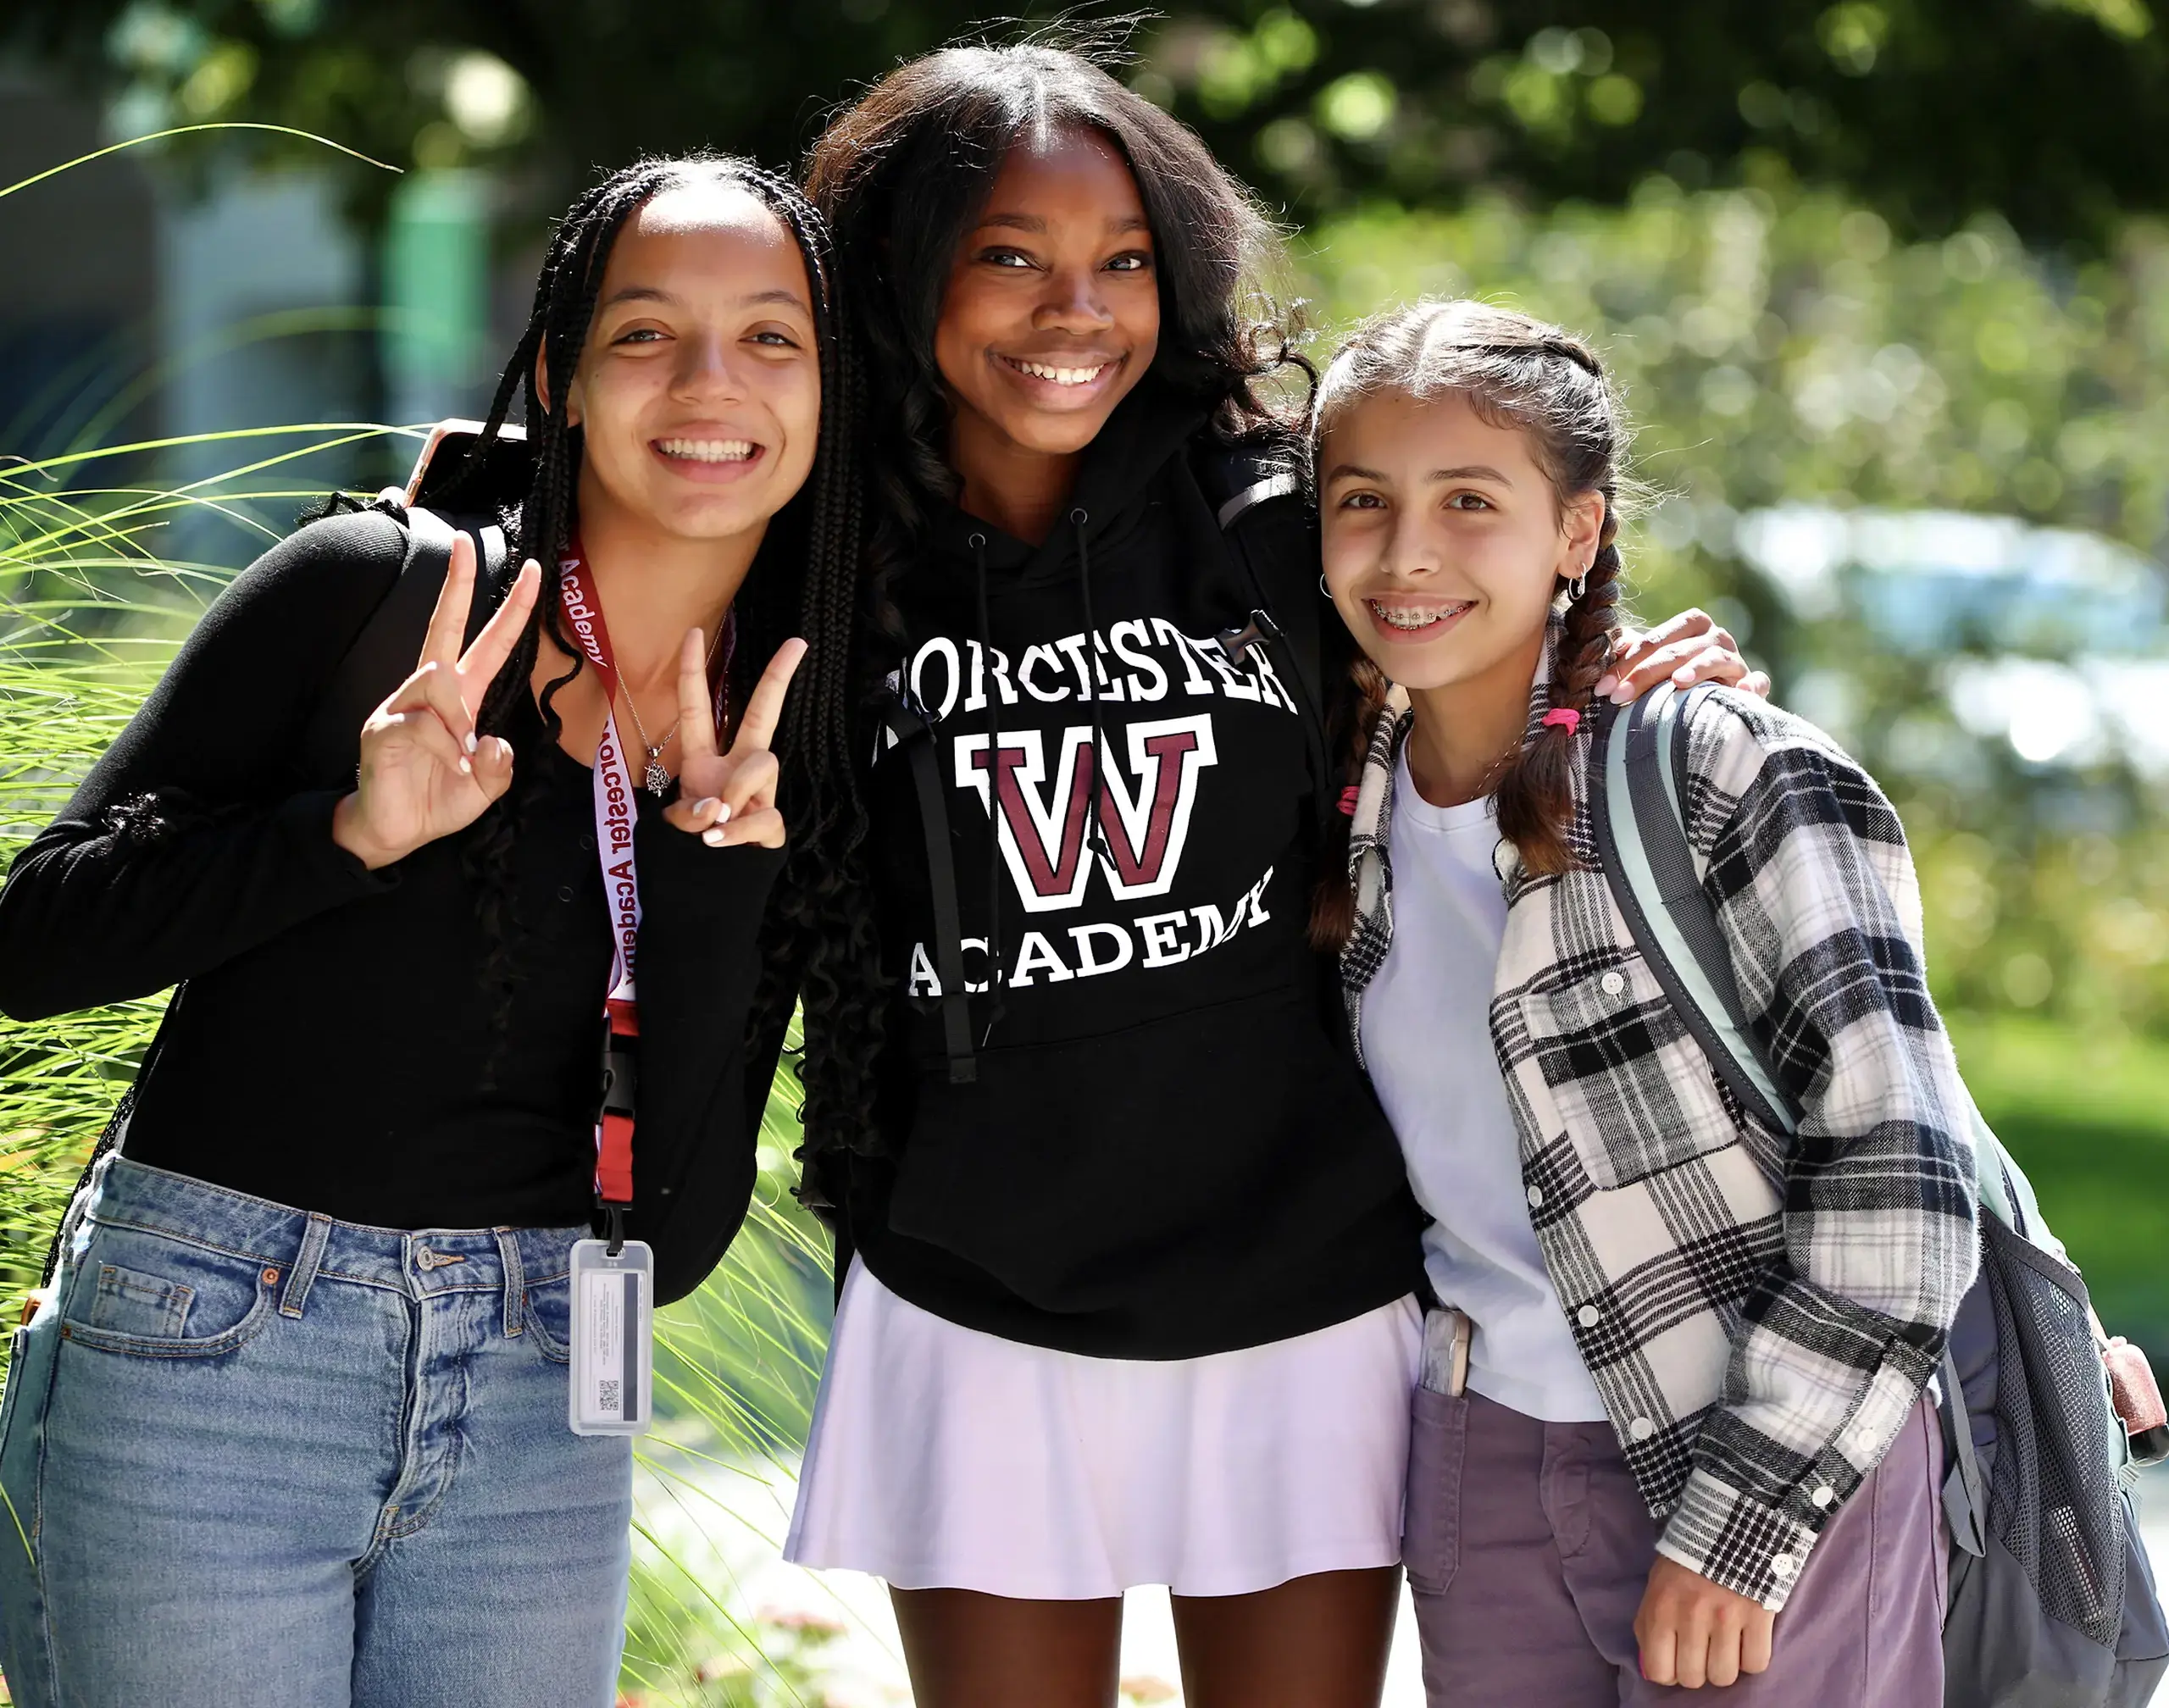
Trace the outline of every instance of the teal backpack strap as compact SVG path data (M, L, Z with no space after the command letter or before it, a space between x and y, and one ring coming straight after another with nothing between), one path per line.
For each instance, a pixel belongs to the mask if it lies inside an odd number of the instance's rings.
M1591 754L1592 819L1604 870L1632 934L1673 1006L1737 1102L1766 1127L1790 1137L1798 1128L1798 1112L1767 1071L1750 1038L1721 926L1700 882L1684 826L1685 718L1701 689L1682 695L1666 686L1624 708L1607 708Z
M1607 883L1649 967L1714 1071L1743 1107L1789 1138L1798 1131L1798 1111L1773 1080L1753 1045L1715 908L1700 884L1685 827L1688 722L1702 688L1682 694L1665 686L1626 708L1606 708L1590 754L1591 818ZM1972 1423L1955 1362L1947 1348L1936 1381L1947 1463L1941 1499L1955 1545L1978 1556L1985 1549L1986 1494L1973 1447ZM2005 1182L2024 1180L1969 1098L1983 1206L2013 1226ZM2036 1240L2045 1235L2027 1186L2026 1197Z

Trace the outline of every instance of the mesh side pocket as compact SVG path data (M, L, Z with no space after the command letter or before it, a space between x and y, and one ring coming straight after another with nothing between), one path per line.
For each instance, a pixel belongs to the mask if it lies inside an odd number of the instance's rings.
M2109 1445L2109 1413L2103 1372L2092 1339L2086 1290L2079 1274L1989 1217L1983 1216L1983 1269L1995 1315L1999 1371L1999 1443L1991 1478L1989 1522L2000 1541L2023 1567L2045 1611L2099 1644L2114 1647L2123 1615L2126 1561L2122 1504Z

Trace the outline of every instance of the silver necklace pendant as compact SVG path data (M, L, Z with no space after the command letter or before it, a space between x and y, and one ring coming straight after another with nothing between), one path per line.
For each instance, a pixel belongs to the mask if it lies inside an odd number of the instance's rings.
M643 780L644 785L650 793L659 799L666 794L671 781L669 774L661 762L659 757L661 748L647 749L647 757Z

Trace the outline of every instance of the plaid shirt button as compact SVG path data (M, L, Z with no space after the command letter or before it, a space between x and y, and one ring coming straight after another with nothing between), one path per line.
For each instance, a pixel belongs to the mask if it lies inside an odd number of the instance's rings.
M1594 1306L1585 1305L1577 1312L1577 1320L1582 1327L1586 1328L1596 1327L1600 1320L1600 1313Z
M1600 987L1605 995L1616 996L1624 990L1626 982L1624 977L1616 970L1606 973L1600 980Z
M1527 1201L1532 1209L1540 1208L1544 1202L1544 1195L1541 1189L1533 1185L1528 1188L1526 1195Z
M1827 1508L1834 1499L1834 1490L1828 1485L1817 1488L1810 1497L1813 1504L1818 1508Z
M1630 1439L1637 1442L1647 1440L1655 1432L1655 1426L1651 1420L1646 1417L1636 1417L1629 1422L1628 1431Z
M1798 1562L1794 1557L1788 1555L1780 1555L1772 1559L1771 1568L1773 1573L1780 1578L1789 1578L1798 1568Z

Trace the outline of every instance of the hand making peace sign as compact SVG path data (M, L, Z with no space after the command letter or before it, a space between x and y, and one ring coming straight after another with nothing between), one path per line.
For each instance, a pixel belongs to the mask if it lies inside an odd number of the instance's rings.
M463 656L461 651L476 574L473 544L463 532L455 538L447 576L435 606L416 670L368 718L361 732L358 788L338 804L333 820L333 839L374 870L471 824L508 789L512 779L513 749L502 737L477 740L474 720L483 694L508 659L533 608L541 574L533 559L524 563L505 600Z
M729 751L719 754L713 698L707 674L707 649L702 629L690 629L681 647L679 692L681 751L680 797L665 811L669 823L715 846L753 844L773 849L784 846L785 822L774 802L779 764L769 748L792 675L807 650L807 641L796 638L785 641L754 688Z

